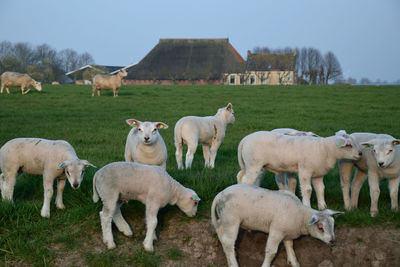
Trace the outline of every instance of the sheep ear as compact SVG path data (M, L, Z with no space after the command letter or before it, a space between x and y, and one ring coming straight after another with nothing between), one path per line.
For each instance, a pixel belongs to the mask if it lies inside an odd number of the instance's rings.
M335 142L338 148L345 147L347 143L347 140L345 138L338 136L337 138L336 136Z
M63 167L64 169L70 164L70 160L65 161L61 162L57 169L58 170L62 169Z
M90 166L94 168L98 168L97 167L86 160L82 160L82 163L86 166Z
M162 122L157 122L156 124L156 128L161 129L168 129L168 125Z
M232 105L233 104L229 103L226 108L226 110L231 111L232 109Z
M307 225L310 226L318 222L319 219L318 216L319 215L313 214L309 221Z
M395 145L399 145L400 144L400 140L393 140L392 143L393 147Z
M323 209L323 213L324 213L330 216L335 215L340 215L345 213L343 212L329 209L325 209L324 211Z
M141 122L135 119L128 119L127 118L126 123L132 127L139 127L141 123Z

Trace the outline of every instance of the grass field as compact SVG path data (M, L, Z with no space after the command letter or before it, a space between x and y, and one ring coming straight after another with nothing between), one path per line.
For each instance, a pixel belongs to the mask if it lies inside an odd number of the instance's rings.
M111 91L102 93L101 97L91 97L91 88L87 86L65 85L56 86L44 85L42 94L34 90L23 96L14 88L11 95L0 94L0 146L13 137L38 137L50 139L64 139L73 145L79 157L87 160L99 167L111 162L123 160L125 141L130 128L125 122L129 117L144 121L161 121L170 125L168 130L160 130L168 149L167 171L182 184L195 190L202 199L197 218L183 220L188 223L192 220L208 217L211 201L217 193L235 182L239 167L237 161L237 145L243 137L255 131L286 127L312 131L322 136L329 136L341 129L351 132L367 132L386 133L400 138L399 111L400 86L286 86L125 86L120 90L119 97L113 99ZM92 178L96 170L88 168L80 190L73 190L67 185L64 194L65 210L57 210L52 200L51 219L40 218L40 211L43 200L43 189L41 177L24 174L18 178L14 193L14 205L0 200L0 264L54 265L57 248L60 244L69 251L79 250L82 244L101 237L99 214L101 203L93 204L92 199ZM232 102L237 123L228 126L225 138L217 154L215 169L204 169L201 147L197 150L191 170L177 171L173 138L173 128L178 119L187 115L207 116L214 115L219 107L226 106L228 102ZM382 181L378 218L369 218L370 201L367 182L363 187L360 196L360 208L337 218L336 225L363 226L387 223L400 227L400 214L390 212L390 201L386 181ZM145 253L141 247L143 236L130 240L134 257L112 251L106 252L103 246L101 252L81 251L87 265L135 264L145 266L156 265L165 257L177 257L179 250L163 255ZM338 171L336 167L324 178L326 199L329 208L343 210L343 205ZM124 216L144 218L143 205L132 201L122 207ZM159 216L185 216L175 207L166 207ZM267 174L261 186L273 189L277 188L272 174ZM316 200L313 194L312 203L316 209Z

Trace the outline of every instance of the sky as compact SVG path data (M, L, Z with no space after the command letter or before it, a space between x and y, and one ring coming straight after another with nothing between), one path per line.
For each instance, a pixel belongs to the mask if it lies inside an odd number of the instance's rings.
M358 80L365 77L373 81L400 81L400 0L282 0L278 1L262 0L203 0L199 1L187 0L158 0L148 1L126 0L0 0L0 41L21 42L28 42L35 46L46 42L58 51L69 47L80 53L89 52L98 64L124 66L139 62L158 42L160 38L228 38L235 49L246 59L247 50L265 46L272 48L297 47L313 47L319 49L323 55L330 50L336 55L341 65L345 78L352 77Z

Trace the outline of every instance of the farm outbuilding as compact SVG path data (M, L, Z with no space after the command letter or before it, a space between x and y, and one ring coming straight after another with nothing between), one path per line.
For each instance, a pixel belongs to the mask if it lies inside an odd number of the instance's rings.
M125 84L219 84L223 83L224 73L231 72L239 72L245 69L246 62L231 44L227 38L221 39L160 39L158 44L137 64L131 67L126 68L128 75L125 80Z
M112 73L119 70L123 68L122 66L117 66L95 65L86 65L74 70L69 72L65 74L65 75L74 81L80 83L84 84L84 80L91 81L96 74L107 74Z

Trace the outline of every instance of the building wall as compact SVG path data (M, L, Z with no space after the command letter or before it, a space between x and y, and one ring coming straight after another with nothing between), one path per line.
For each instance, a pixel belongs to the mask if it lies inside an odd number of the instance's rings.
M260 85L264 84L273 85L284 85L295 84L295 78L294 71L249 71L245 73L234 73L224 74L224 84L229 85Z
M195 81L186 80L139 80L123 79L122 83L125 85L193 85L191 84L198 85L202 85L213 84L211 85L223 84L223 80L193 80Z

